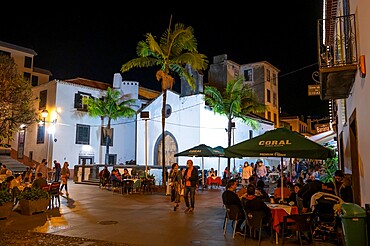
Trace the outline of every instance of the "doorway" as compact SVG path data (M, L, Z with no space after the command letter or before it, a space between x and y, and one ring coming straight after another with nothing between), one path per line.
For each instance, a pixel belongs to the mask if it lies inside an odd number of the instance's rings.
M357 122L356 111L355 109L349 120L349 135L350 147L351 159L352 181L352 186L354 197L354 203L355 203L361 206L361 197L360 180L361 176L360 169L363 170L359 165L358 156L358 148L357 127Z

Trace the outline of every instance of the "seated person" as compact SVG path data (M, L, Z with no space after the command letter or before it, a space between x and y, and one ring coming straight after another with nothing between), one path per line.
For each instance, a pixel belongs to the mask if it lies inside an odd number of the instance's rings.
M260 197L264 202L268 202L269 200L269 196L265 190L265 188L264 190L265 184L263 180L258 180L257 183L256 191L255 195Z
M279 202L281 199L282 198L286 201L288 200L291 193L290 189L287 186L285 181L283 181L283 189L281 186L281 181L280 179L277 183L277 187L274 191L274 196L275 202ZM283 198L282 196L283 194Z
M99 173L100 182L101 186L105 186L109 184L110 173L107 166L104 166L104 167Z
M216 176L215 172L213 168L212 167L208 173L208 177L216 177Z
M256 189L255 191L255 187L252 183L247 186L247 194L246 196L242 198L241 202L243 207L246 212L251 211L264 211L265 215L262 222L266 223L271 220L272 217L271 210L261 198L255 195Z
M111 182L116 182L114 181L121 182L121 178L119 178L117 174L117 170L115 169L113 169L110 176Z
M311 204L311 198L315 193L323 191L322 190L322 188L324 183L319 180L314 180L303 185L301 189L299 190L298 195L302 200L303 204L302 213L305 213L310 211Z
M20 174L15 174L13 180L11 180L10 185L9 187L12 193L13 199L13 200L16 204L17 200L17 196L21 193L22 175Z
M288 204L291 206L297 206L298 208L298 212L301 213L302 213L303 205L303 199L298 196L299 191L302 187L303 186L299 183L295 183L297 184L294 184L294 189L290 196L288 200Z
M122 179L131 179L131 175L129 173L127 168L124 168L124 171L122 175Z
M48 184L46 179L43 176L42 178L42 173L40 172L38 172L35 179L32 184L32 187L35 188L41 188L41 187L46 185Z
M245 219L245 215L241 201L239 197L235 192L237 187L237 182L235 179L231 179L227 182L226 189L222 195L222 200L224 205L237 205L239 208L238 221L236 225L236 232L239 234L243 235L244 231L244 230L241 229L241 225L242 225Z

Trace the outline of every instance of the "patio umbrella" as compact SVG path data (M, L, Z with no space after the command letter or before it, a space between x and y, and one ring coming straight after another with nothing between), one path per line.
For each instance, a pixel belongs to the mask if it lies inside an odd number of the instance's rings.
M202 185L204 188L204 157L217 157L219 152L220 151L217 152L211 147L207 145L203 144L201 144L191 148L178 153L174 154L175 157L182 156L202 157Z
M285 128L279 128L268 131L263 134L245 141L238 143L227 148L225 148L225 156L230 157L281 157L281 181L283 185L283 158L298 158L325 159L334 157L334 154L332 150L317 143L312 141L299 133Z

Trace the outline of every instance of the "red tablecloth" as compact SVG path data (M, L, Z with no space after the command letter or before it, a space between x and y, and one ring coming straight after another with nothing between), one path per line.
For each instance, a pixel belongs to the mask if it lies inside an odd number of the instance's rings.
M288 214L284 207L285 206L285 208L290 206L285 205L276 204L272 204L268 206L270 207L272 213L273 225L274 230L278 233L280 232L279 223L283 222L283 217ZM296 206L291 206L290 209L291 209L290 214L298 214L298 207Z
M220 177L208 177L206 181L206 184L209 185L215 184L218 185L222 185L222 181Z

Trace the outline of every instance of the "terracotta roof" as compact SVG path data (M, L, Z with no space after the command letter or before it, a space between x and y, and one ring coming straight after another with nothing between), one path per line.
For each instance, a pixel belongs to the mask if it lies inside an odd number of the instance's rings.
M108 88L113 86L110 84L98 81L96 81L84 78L78 77L79 78L70 79L66 79L62 81L87 86L103 90L107 90ZM139 97L147 99L153 99L159 96L161 92L160 92L143 87L139 86L139 92L138 90Z
M91 87L103 90L107 90L108 88L113 86L107 83L91 80L83 78L77 77L79 78L69 79L64 80L64 81L77 84Z
M139 97L142 97L148 99L153 99L159 96L161 92L160 92L146 88L142 87L139 87Z

